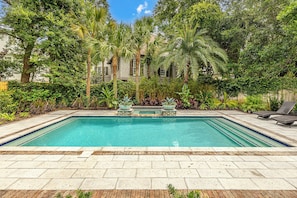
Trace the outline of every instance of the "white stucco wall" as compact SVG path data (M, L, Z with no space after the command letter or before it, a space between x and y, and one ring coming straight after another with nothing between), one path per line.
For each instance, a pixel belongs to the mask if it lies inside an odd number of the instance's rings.
M0 52L4 49L6 44L8 41L8 36L4 35L0 35Z

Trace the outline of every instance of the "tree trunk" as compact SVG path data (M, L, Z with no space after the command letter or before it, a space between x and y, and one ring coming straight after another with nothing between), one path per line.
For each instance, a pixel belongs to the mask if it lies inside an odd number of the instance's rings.
M113 85L114 97L117 98L117 73L118 61L118 57L115 55L113 55L112 60L113 77Z
M86 96L89 100L90 96L90 92L91 78L91 49L88 49L87 62L87 72L86 87Z
M147 76L149 80L151 78L150 74L151 76L150 72L151 74L151 68L150 67L151 61L147 61Z
M105 60L103 58L102 63L102 82L105 82L105 68L104 64Z
M23 68L21 76L21 83L28 83L30 80L30 75L31 71L30 70L32 69L30 63L30 59L34 46L34 41L33 43L29 43L25 49L25 53L23 59Z
M141 56L140 51L139 49L136 54L136 74L135 78L136 88L136 100L139 104L139 79L140 63L140 54Z
M188 84L189 76L189 66L187 65L184 70L184 84Z

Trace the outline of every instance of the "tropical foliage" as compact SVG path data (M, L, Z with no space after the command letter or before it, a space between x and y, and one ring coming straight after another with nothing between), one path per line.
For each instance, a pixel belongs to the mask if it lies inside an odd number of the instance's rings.
M136 85L136 99L138 103L139 101L139 78L140 70L141 52L142 50L149 41L151 38L151 34L153 31L153 19L149 17L145 17L135 21L132 36L132 46L135 50L136 65L136 69L135 73L136 73L135 79Z
M126 58L132 58L134 52L131 48L130 42L132 33L132 29L127 25L123 24L117 24L113 21L112 21L109 26L113 32L109 35L108 40L107 47L112 54L112 59L111 63L112 65L113 81L113 85L114 97L118 99L117 78L117 71L119 66L118 64L120 60L121 57Z
M93 38L94 39L100 37L103 33L105 29L104 25L105 25L107 18L107 12L105 8L101 8L96 6L95 4L90 2L86 2L83 11L85 15L84 16L79 18L78 20L78 24L74 24L72 25L72 29L76 32L81 39L84 40L87 47L87 65L86 92L86 97L90 97L91 78L92 56L91 58L93 49L91 43Z
M6 78L19 70L21 74L21 83L9 82L9 92L1 93L1 116L10 119L25 113L34 114L41 113L58 108L115 108L118 104L118 98L123 98L127 93L137 104L150 105L160 105L166 97L176 99L177 108L216 109L239 109L250 112L261 109L275 108L282 100L282 96L269 100L263 101L263 94L276 93L285 89L296 93L297 81L297 31L296 26L297 6L296 1L286 0L269 1L265 0L212 0L206 1L184 0L158 0L153 16L141 18L130 25L116 23L109 14L109 7L106 0L74 0L70 1L56 0L51 1L15 0L7 2L2 11L0 33L8 35L10 39L7 48L15 53L15 62L11 63L0 58L0 79ZM125 82L118 80L118 73L122 66L120 61L125 59L135 59L135 75ZM112 82L104 82L104 60L110 62L112 70ZM29 83L40 70L46 71L45 75L50 83ZM102 75L92 75L92 67L97 65L102 61ZM242 100L238 100L239 93L247 97ZM91 85L91 79L99 84Z

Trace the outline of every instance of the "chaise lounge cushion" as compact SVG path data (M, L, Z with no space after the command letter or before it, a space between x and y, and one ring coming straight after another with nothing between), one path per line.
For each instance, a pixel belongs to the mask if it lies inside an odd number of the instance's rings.
M253 112L258 115L258 118L268 118L272 115L285 115L289 114L294 107L296 103L297 102L291 101L285 101L280 108L276 111L263 111Z

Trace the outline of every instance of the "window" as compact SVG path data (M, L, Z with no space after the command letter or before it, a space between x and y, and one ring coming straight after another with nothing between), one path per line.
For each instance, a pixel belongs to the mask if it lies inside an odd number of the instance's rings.
M133 58L130 62L130 74L131 76L135 76L136 74L136 60L134 59Z
M166 77L166 73L165 69L161 68L160 69L160 77Z

